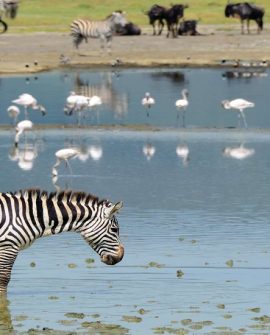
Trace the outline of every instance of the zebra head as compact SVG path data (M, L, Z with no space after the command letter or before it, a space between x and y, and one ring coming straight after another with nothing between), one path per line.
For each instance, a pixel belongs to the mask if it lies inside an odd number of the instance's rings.
M116 11L112 13L108 18L113 29L120 27L120 28L125 26L128 23L125 17L123 12L121 11Z
M100 211L99 216L89 228L81 232L82 236L93 249L95 251L100 255L101 261L108 265L113 265L121 261L124 255L124 248L120 241L119 232L119 226L115 215L122 207L124 203L120 202L113 204L107 201L104 201Z

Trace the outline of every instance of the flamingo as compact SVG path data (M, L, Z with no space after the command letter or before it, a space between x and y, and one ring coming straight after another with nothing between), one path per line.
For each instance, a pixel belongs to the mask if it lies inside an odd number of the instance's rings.
M102 104L102 101L100 97L95 95L90 98L88 106L90 107L94 107Z
M222 106L226 109L234 109L238 111L239 112L239 116L241 116L243 120L245 128L247 128L247 124L244 111L247 108L252 108L256 105L254 103L241 98L238 98L230 101L228 100L224 100L221 102Z
M183 112L183 125L185 128L185 115L186 109L188 106L189 105L188 96L189 93L187 89L184 89L181 91L182 99L180 99L176 100L175 105L178 110L182 110ZM176 117L179 118L179 115Z
M188 98L187 100L188 94L189 94L187 89L184 89L181 91L182 99L180 99L176 100L175 105L177 108L182 109L180 108L186 109L186 108L189 104Z
M155 99L152 97L151 96L149 92L146 92L144 97L141 102L143 106L147 108L151 108L155 103Z
M66 100L66 106L68 109L75 110L81 110L86 107L87 107L90 99L87 97L83 95L78 95L73 91L72 91Z
M15 106L16 105L12 105L8 107L7 110L8 113L11 118L13 118L14 122L16 122L17 118L20 113L20 111L19 107Z
M15 129L16 131L14 143L16 148L18 145L19 139L22 133L23 133L28 130L31 130L33 127L33 123L29 120L23 120L18 123Z
M52 173L53 177L59 176L58 175L57 167L61 164L60 163L64 160L69 167L70 168L68 161L71 159L75 158L80 154L80 150L77 148L69 147L71 148L67 148L61 149L55 152L56 160L56 162L52 169Z
M251 148L252 149L245 148L243 143L239 145L241 146L235 147L225 147L223 151L223 155L226 157L230 157L235 159L242 160L251 156L255 153L255 150Z
M148 110L152 107L155 103L155 99L151 96L149 92L146 92L144 97L141 101L141 104ZM149 111L148 111L147 112L147 116L149 116Z
M28 108L31 108L35 110L39 110L44 116L46 114L46 110L43 105L38 104L36 99L30 94L26 93L22 94L16 99L11 102L24 106L25 111L25 115L28 115Z

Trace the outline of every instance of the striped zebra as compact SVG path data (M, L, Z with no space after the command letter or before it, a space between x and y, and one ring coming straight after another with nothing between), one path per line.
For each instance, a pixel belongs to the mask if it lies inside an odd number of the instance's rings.
M12 193L0 193L0 292L5 294L10 279L12 268L19 251L31 245L37 238L69 231L79 232L84 239L100 256L102 262L109 265L114 265L122 260L124 253L124 248L120 241L118 222L114 214L122 208L122 202L113 204L107 200L101 200L95 196L81 192L64 191L57 193L48 193L45 191L29 189Z
M2 16L5 14L6 17L13 19L16 17L18 9L19 4L19 0L0 0L0 23L3 27L2 33L6 32L8 28L8 26L6 22L2 20Z
M103 21L93 21L81 19L77 19L72 22L70 27L71 29L71 35L73 38L73 43L77 49L82 41L85 40L86 44L88 38L99 38L101 43L101 50L104 50L106 43L107 52L111 54L111 45L112 37L117 27L124 27L127 22L122 12L114 12Z

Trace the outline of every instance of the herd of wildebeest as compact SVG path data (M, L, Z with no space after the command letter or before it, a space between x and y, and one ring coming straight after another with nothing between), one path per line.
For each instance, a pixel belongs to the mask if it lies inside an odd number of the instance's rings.
M165 7L155 3L150 9L143 13L149 17L149 23L153 28L153 35L161 35L165 24L167 28L167 37L176 37L179 35L201 35L197 30L197 26L198 20L184 20L184 11L190 6L187 4L174 4L169 7ZM263 19L265 12L264 8L247 2L237 3L232 3L229 1L225 6L224 13L226 17L230 17L239 18L241 23L241 31L243 35L245 31L244 26L244 22L246 22L247 32L250 33L249 24L251 19L257 23L257 33L261 32L263 29ZM7 17L15 19L18 8L18 0L3 0L2 16L0 14L0 23L3 28L2 32L6 31L8 27L6 22L2 18L4 12ZM142 31L139 26L132 22L128 22L124 27L119 27L116 32L117 35L140 35Z

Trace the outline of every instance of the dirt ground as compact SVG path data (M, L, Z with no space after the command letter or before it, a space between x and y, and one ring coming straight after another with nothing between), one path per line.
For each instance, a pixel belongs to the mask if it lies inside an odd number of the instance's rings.
M112 54L101 54L99 40L89 39L87 44L83 42L78 52L73 46L71 37L68 33L50 33L14 34L8 32L0 36L0 74L6 74L35 72L62 67L87 66L85 67L112 66L118 57L121 61L121 66L156 66L160 65L177 66L217 66L226 65L228 60L234 60L265 61L270 63L270 26L265 29L262 34L257 34L253 25L251 35L240 35L240 24L217 26L202 26L197 29L203 35L197 36L180 36L175 39L165 37L165 33L160 36L153 36L151 27L143 29L143 34L139 36L114 36L112 43ZM60 55L64 55L65 64L60 61Z

